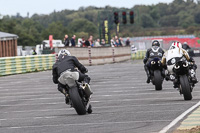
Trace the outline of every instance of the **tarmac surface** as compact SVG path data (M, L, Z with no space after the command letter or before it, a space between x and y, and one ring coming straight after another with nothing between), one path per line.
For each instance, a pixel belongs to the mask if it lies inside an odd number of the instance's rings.
M173 88L172 82L168 81L164 81L163 86L163 90L159 91L155 91L155 87L151 84L146 84L146 75L144 71L143 65L141 60L133 60L125 62L95 66L88 66L89 72L88 74L91 78L91 87L94 93L92 97L91 103L93 107L93 113L82 116L77 115L74 109L64 103L64 95L57 90L57 85L53 84L52 79L51 71L15 75L0 77L0 133L71 133L149 133L158 133L180 115L200 101L200 93L199 84L197 84L192 93L193 97L192 101L184 101L183 97L177 90ZM185 119L189 115L187 115L166 132L173 132L176 128L180 127L181 121ZM195 58L197 63L200 69L200 58ZM197 71L197 76L200 80L200 71Z

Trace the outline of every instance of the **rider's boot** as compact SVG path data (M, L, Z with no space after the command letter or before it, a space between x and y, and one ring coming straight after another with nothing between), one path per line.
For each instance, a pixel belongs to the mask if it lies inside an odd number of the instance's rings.
M146 83L150 83L150 75L147 75L147 79Z
M58 84L58 89L63 95L64 93L65 99L65 103L68 104L69 104L69 97L68 92L62 84Z
M150 83L150 74L148 69L146 65L144 65L144 68L147 75L147 81L145 82Z
M198 81L196 77L196 74L193 68L192 70L191 68L190 73L192 83L196 84L197 82L198 84Z
M89 115L90 114L92 113L92 108L91 104L90 104L87 111Z
M88 84L90 83L91 78L87 76L87 77L84 78L84 82Z
M66 89L63 89L63 93L65 96L65 103L68 104L69 104L69 97L68 93Z
M178 82L175 80L173 82L173 87L175 88L179 88Z

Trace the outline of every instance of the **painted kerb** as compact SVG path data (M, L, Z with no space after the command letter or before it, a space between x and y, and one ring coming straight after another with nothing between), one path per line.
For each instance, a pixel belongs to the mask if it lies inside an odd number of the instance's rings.
M0 58L0 76L15 74L31 72L52 69L52 66L55 61L55 55L53 54L49 54L51 55L37 55L33 56L13 57L8 57Z
M131 58L134 59L143 59L145 57L146 51L138 51L136 52L131 54Z

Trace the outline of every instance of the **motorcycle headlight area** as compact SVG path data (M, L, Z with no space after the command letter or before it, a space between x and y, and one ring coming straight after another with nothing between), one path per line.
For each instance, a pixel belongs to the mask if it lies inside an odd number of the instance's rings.
M183 67L188 67L188 62L185 62L183 65Z
M176 61L174 58L171 60L171 64L174 64Z
M175 65L174 67L175 69L179 69L181 67L179 65Z
M151 61L151 63L152 65L156 63L155 61Z

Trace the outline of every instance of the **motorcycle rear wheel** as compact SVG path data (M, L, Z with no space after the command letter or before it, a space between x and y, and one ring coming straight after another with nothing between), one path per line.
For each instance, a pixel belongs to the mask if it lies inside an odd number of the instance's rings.
M192 98L191 90L190 87L188 79L186 75L181 75L180 78L180 82L182 93L184 97L184 100L191 100Z
M78 115L85 115L86 113L86 108L79 94L78 89L77 87L74 87L69 89L69 93L72 104L76 111Z

